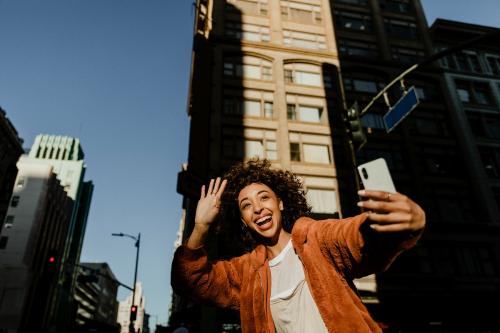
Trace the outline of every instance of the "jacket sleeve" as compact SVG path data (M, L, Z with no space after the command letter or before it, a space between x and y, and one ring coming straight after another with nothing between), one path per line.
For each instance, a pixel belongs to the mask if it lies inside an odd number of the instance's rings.
M335 220L327 220L317 224L317 233L322 252L325 253L334 266L347 277L352 279L387 270L391 264L401 252L414 246L424 230L414 233L395 233L379 234L369 227L369 223L366 223L368 214L364 213L350 218Z
M234 258L229 261L222 260L212 262L208 260L207 254L204 248L190 249L184 245L178 248L175 252L171 272L171 282L173 289L178 295L187 297L197 302L215 305L221 307L238 310L240 305L241 274L237 269L242 267L244 258L240 257Z

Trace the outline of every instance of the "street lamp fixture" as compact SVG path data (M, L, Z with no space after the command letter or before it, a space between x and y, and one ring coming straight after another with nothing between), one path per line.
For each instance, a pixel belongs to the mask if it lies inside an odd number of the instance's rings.
M137 248L136 253L135 269L134 276L133 288L132 301L130 312L130 317L129 332L135 333L135 328L134 323L136 319L137 311L137 307L135 304L136 283L137 281L138 264L140 244L140 238L141 234L139 233L137 237L128 234L122 233L112 233L112 236L123 237L127 237L133 239L135 242L135 247Z

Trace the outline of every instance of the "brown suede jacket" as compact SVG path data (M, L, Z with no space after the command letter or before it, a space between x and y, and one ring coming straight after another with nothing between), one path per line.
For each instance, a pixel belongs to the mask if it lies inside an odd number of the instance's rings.
M399 253L415 244L421 233L417 235L400 234L382 235L376 234L364 223L368 214L362 214L348 219L316 221L305 217L297 219L292 231L292 241L294 249L303 263L306 280L328 331L341 333L382 332L379 327L369 314L359 297L352 280L360 277L386 270ZM271 276L265 246L259 245L251 252L227 261L208 261L206 251L202 248L192 250L183 245L177 249L174 256L171 280L174 291L178 294L206 304L239 310L243 332L275 332L270 307Z

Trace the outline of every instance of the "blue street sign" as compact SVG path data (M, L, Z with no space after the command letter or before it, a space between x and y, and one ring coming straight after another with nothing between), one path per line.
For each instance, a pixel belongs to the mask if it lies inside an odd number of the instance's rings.
M388 112L384 115L383 119L386 129L387 134L394 129L419 103L419 101L416 90L413 85L399 100L394 106L390 108Z

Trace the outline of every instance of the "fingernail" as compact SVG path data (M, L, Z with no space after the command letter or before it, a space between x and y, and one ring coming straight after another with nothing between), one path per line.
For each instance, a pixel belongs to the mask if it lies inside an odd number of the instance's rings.
M358 195L365 195L366 191L364 190L359 190L358 193Z
M358 201L357 206L362 207L363 207L363 202L359 202Z
M373 224L368 225L371 227L369 228L376 229L376 226Z

